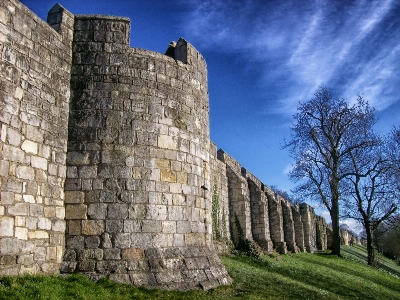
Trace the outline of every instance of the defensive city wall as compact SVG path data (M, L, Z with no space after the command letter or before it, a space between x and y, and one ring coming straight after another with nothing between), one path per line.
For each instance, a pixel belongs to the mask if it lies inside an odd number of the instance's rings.
M82 273L93 279L109 276L114 281L176 289L207 288L229 284L231 280L217 255L243 239L252 241L266 252L312 252L329 247L329 230L324 219L315 215L313 208L306 204L294 205L275 193L225 152L216 148L209 138L209 106L206 63L200 53L182 38L168 47L167 55L130 47L130 22L128 18L93 15L73 15L57 3L50 11L46 23L17 0L5 0L0 3L0 127L0 275Z

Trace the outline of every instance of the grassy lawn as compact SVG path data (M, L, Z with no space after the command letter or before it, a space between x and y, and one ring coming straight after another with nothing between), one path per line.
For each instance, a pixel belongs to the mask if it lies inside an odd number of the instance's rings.
M354 246L342 246L341 249L343 253L343 256L347 259L353 260L367 265L367 256L365 246L356 245ZM378 253L376 255L380 269L383 271L385 271L397 276L400 278L400 266L395 263L397 261L389 259Z
M340 259L325 253L313 254L303 253L294 255L290 254L276 257L265 257L265 261L253 260L247 257L234 257L222 256L221 258L228 271L234 280L233 286L223 287L205 292L201 291L180 292L176 291L167 291L132 287L134 286L113 283L107 280L94 283L82 276L74 275L65 279L55 276L46 276L6 277L0 278L0 299L116 299L262 299L386 299L400 299L400 278L379 270L374 269L359 261L366 255L362 247L343 247L344 256L349 259ZM393 268L392 273L400 272L400 268L390 261L381 263Z

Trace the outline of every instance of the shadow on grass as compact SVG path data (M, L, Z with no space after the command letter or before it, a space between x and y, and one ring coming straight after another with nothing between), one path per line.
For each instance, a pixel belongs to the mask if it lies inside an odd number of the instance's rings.
M388 259L380 254L377 253L376 257L379 265L379 268L385 271L400 277L400 268L396 268L396 266L390 266L391 263L395 264L389 259ZM360 259L367 264L367 253L365 247L359 246L355 245L357 246L347 247L343 248L344 252L348 253L353 256Z
M377 270L365 264L360 264L356 262L349 262L349 264L345 264L340 261L345 259L342 259L333 256L329 256L323 255L323 257L329 259L320 260L316 260L310 257L305 257L299 258L302 260L310 264L318 265L328 269L332 272L336 272L348 275L354 277L353 281L358 278L361 282L365 282L365 288L366 290L370 289L373 284L379 285L385 289L394 290L400 293L400 281L394 277L384 277L384 273L381 273ZM355 283L350 283L351 286ZM316 255L321 256L320 253Z

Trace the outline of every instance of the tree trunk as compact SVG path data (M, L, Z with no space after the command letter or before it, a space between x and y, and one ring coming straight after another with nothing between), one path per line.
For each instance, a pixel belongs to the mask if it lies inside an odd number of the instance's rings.
M339 205L338 200L334 199L332 199L331 219L332 219L332 231L333 235L332 240L332 250L331 254L341 257L340 250L340 238L339 217Z
M377 263L375 259L375 248L373 244L373 232L369 224L367 223L366 227L367 243L367 257L368 265L375 267L377 267Z

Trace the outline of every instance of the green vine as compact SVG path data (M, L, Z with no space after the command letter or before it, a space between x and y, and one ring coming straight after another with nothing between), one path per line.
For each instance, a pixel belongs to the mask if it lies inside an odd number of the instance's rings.
M256 245L251 241L245 238L244 232L240 224L240 222L236 213L235 214L235 223L237 231L238 237L238 241L237 245L236 250L239 254L244 254L251 257L258 259L260 259L260 254L256 247Z
M217 191L218 191L217 186L215 183L213 186L212 206L212 215L213 231L213 235L214 239L219 240L221 240L221 234L219 228L219 199Z
M225 208L223 208L222 213L222 232L223 240L227 243L229 243L228 238L227 239L228 235L227 226L226 217Z

